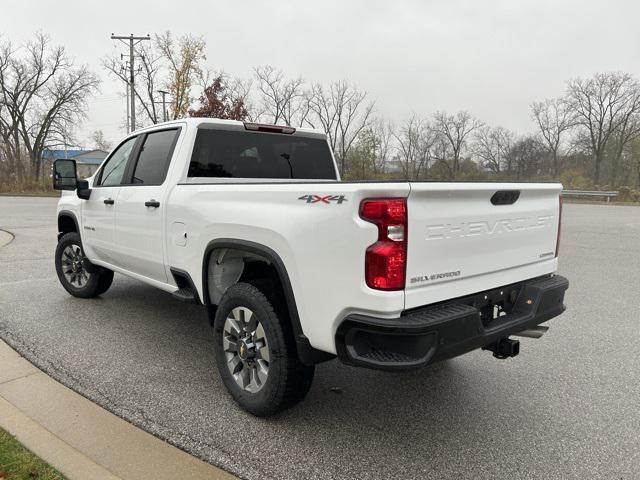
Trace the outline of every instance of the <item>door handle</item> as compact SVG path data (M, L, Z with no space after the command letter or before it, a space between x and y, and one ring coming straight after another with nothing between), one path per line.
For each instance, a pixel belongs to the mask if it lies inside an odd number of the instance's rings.
M153 200L147 201L145 202L145 206L148 207L158 208L160 206L160 202L157 201L152 199Z
M107 205L113 205L115 203L113 199L112 198L108 198L103 200L103 203Z

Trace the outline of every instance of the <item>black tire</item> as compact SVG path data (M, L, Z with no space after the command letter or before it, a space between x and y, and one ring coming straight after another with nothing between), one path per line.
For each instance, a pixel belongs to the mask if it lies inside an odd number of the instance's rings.
M111 284L113 279L113 272L105 268L93 265L84 257L80 235L76 232L70 232L61 237L56 248L55 255L55 261L56 271L60 282L67 292L74 296L81 298L91 298L101 294L107 291ZM74 267L77 270L72 270L70 252L77 255L72 258L76 260ZM70 275L71 279L67 276Z
M256 416L270 416L299 402L306 396L312 384L315 367L302 364L298 358L292 330L286 310L274 306L264 293L255 286L247 283L238 283L227 290L219 303L214 321L214 334L216 363L224 384L233 398L242 408ZM268 367L268 374L257 392L251 392L243 389L230 370L228 352L224 349L225 323L234 310L239 307L250 310L264 330L269 358Z
M99 280L99 284L97 290L96 295L101 295L105 293L109 289L112 284L114 276L114 272L103 267L94 266L95 269L100 269L98 278Z

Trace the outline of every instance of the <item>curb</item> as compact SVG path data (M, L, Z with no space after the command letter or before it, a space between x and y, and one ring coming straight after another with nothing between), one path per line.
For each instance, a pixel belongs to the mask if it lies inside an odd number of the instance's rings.
M15 235L12 233L6 230L0 229L0 248L1 248L9 244L15 239Z
M0 340L0 426L11 434L27 448L57 469L70 480L130 480L197 480L201 479L218 480L231 480L236 478L227 472L202 461L138 428L102 408L56 381L37 368Z

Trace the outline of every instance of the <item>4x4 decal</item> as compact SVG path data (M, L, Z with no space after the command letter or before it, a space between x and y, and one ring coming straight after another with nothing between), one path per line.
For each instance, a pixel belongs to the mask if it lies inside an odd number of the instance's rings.
M306 202L307 203L324 203L329 204L333 202L340 204L347 201L344 195L328 195L324 196L313 194L308 194L300 197L298 199Z

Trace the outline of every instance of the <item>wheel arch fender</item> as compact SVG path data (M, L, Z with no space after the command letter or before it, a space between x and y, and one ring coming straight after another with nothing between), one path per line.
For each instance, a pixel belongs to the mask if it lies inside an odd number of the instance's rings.
M58 240L65 234L74 231L78 233L82 238L82 234L80 230L78 221L75 213L71 211L67 210L61 210L58 214L57 222L58 228ZM75 230L69 228L71 224L71 221L74 226Z
M202 299L209 319L212 325L215 314L215 308L211 303L209 292L209 278L208 271L210 257L213 251L220 249L233 249L245 251L263 257L273 265L281 283L296 344L298 356L303 363L310 365L335 358L334 355L313 348L303 332L295 297L287 269L282 259L276 251L266 245L242 239L220 238L211 241L206 245L202 260Z

